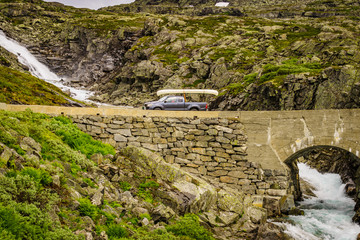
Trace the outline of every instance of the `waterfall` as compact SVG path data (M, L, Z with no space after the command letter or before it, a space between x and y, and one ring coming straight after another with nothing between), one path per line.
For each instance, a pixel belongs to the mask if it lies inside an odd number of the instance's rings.
M90 97L93 93L89 91L81 89L77 89L67 86L63 85L61 78L51 71L48 67L37 60L27 49L27 48L21 45L17 42L7 37L4 32L0 30L0 45L8 51L16 55L20 63L27 66L31 74L36 77L44 80L58 87L64 91L70 91L73 97L73 98L77 99L81 101L86 101L88 97Z
M339 175L330 173L322 174L303 163L298 163L300 177L311 184L316 189L314 192L316 196L300 202L300 208L304 210L305 214L304 216L289 216L289 219L296 223L294 225L287 223L283 224L287 229L285 232L296 239L303 240L355 240L360 232L360 226L352 222L352 217L355 213L354 210L355 202L347 196L344 189L345 185L343 184Z

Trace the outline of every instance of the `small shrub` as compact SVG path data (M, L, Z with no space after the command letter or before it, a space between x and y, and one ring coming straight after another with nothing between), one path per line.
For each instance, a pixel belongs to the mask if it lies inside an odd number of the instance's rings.
M146 201L150 203L153 203L153 197L151 191L158 188L159 186L159 184L152 180L145 182L140 184L139 187L138 192L138 196L142 198Z
M53 180L49 173L43 169L37 169L30 167L25 167L20 173L20 174L26 176L24 175L30 176L33 180L39 184L44 185L42 186L47 186L51 184Z
M92 188L96 188L96 184L89 178L85 178L82 180Z
M99 211L99 210L96 206L91 203L89 199L83 198L84 199L79 199L79 203L80 203L79 207L79 211L81 216L88 216L95 220L98 215Z
M197 216L193 214L185 214L180 220L175 223L176 224L166 226L167 231L172 233L177 236L190 237L188 238L199 240L214 240L211 233L202 226L200 225L198 216Z
M122 191L127 191L131 189L132 188L131 184L125 181L120 181L119 184L120 189L124 190Z
M113 224L109 226L106 232L110 240L118 239L120 238L124 238L128 236L128 234L127 229L120 225L118 225Z

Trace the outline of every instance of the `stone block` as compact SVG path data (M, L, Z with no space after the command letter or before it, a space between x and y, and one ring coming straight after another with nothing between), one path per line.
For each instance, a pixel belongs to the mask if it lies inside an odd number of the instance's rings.
M197 136L201 136L205 134L204 130L196 129L190 129L189 132L189 134Z
M102 128L107 128L108 127L107 124L100 122L94 122L94 125L97 126L101 127Z
M153 140L153 143L158 144L167 144L167 140L163 138L153 138L152 142Z
M214 157L214 160L218 162L226 162L228 161L224 158L218 157Z
M174 152L186 152L188 151L184 148L171 148L171 151Z
M220 136L217 136L216 139L217 142L222 143L230 143L230 140L228 138Z
M208 175L213 176L217 176L215 177L220 176L226 176L228 173L228 171L222 170L215 170L217 171L209 172L208 171Z
M215 137L214 136L210 136L205 135L201 136L196 136L193 138L197 141L199 141L210 142L215 141Z
M124 136L132 136L131 131L130 129L118 129L118 133Z
M208 146L208 142L205 142L199 141L195 143L195 146L198 147L207 148Z
M184 164L191 164L192 162L186 159L178 158L180 157L175 157L175 163L177 163L181 165Z
M246 153L247 147L248 146L242 146L240 147L235 147L233 148L234 150L235 151L243 153Z
M206 152L205 148L191 148L191 152L196 153L203 155L207 154L206 153Z
M170 143L178 142L177 141L177 139L173 137L169 137L171 138L167 138L167 142Z
M141 146L145 148L150 150L157 151L159 150L157 145L156 145L149 143L141 143Z
M221 144L221 147L228 150L231 149L232 151L233 147L231 144Z
M191 141L195 139L195 136L193 135L187 135L186 134L185 139Z
M213 160L212 159L210 156L200 155L199 155L198 159L204 162L208 162Z
M233 133L233 129L221 126L215 126L215 129L219 131L224 131L222 132L232 134Z
M196 126L198 127L197 128L201 130L208 130L209 128L210 127L204 124L200 124Z
M133 124L134 128L140 129L143 129L144 128L144 124L142 123L135 123Z
M219 165L219 163L217 162L204 162L205 166L215 167Z
M176 132L172 133L172 137L175 138L184 138L184 132L180 131L174 131Z
M103 131L100 127L96 126L92 126L91 131L92 133L99 134L103 132Z
M221 176L219 180L221 181L219 182L233 184L237 183L238 179L233 177L225 176Z
M219 124L219 120L217 119L204 119L203 122L204 124L209 125L218 125Z
M174 163L175 161L175 157L171 155L166 155L165 157L165 161L169 163Z
M158 144L158 148L161 149L167 149L168 148L168 144Z
M241 185L250 185L251 184L251 180L247 179L239 179L238 184Z
M190 173L199 174L199 173L198 169L190 167L181 167L181 169Z
M191 147L195 146L195 143L191 141L182 141L181 143L183 147Z
M249 176L242 171L230 171L228 174L228 176L239 178L243 179L248 177Z
M139 137L137 140L138 142L143 143L152 143L153 142L152 138L148 137Z
M215 129L210 129L206 131L207 135L216 136L218 135L218 131Z
M125 136L118 134L114 134L114 140L117 142L127 142L128 140Z
M216 156L218 157L225 158L230 158L230 155L224 152L216 152Z
M211 156L215 156L216 154L216 152L211 150L207 150L206 153L206 155Z
M152 122L145 122L144 124L144 128L149 129L158 127Z
M190 153L186 155L186 159L193 160L199 159L199 155L194 153Z
M186 165L188 167L199 168L199 165L193 164L195 163L191 163Z
M120 126L126 123L125 122L124 120L114 120L111 122L115 125L119 125L117 126L121 125ZM112 127L112 125L109 125L109 127L114 128L116 127Z
M207 175L207 170L205 166L200 166L198 169L199 173L202 175Z
M166 138L171 137L171 136L170 132L162 132L161 135L162 138Z
M159 132L158 128L148 128L147 131L152 133Z
M149 133L149 137L156 138L164 138L160 136L162 135L161 134L157 132L151 132L153 133Z
M288 192L284 189L267 189L266 192L268 195L273 196L285 196L287 193Z
M200 119L193 119L195 120L191 120L190 123L190 124L199 125L200 123Z

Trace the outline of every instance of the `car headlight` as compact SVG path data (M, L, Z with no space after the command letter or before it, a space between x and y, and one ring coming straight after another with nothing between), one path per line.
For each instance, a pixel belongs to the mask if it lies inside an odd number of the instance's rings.
M145 106L150 107L154 104L148 104Z

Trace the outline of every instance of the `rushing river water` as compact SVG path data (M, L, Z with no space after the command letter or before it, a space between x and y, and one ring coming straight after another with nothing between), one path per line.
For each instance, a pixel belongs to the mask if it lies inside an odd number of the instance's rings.
M297 225L285 224L287 229L285 232L296 239L303 240L328 240L332 239L337 240L355 240L360 232L360 226L352 222L352 217L355 212L353 211L355 203L352 199L346 196L344 188L345 186L342 182L338 174L329 174L331 173L322 174L302 163L298 163L300 177L307 181L316 188L315 193L317 197L310 198L300 202L300 208L304 210L305 214L304 216L289 216L290 220L294 221Z
M19 62L25 65L29 68L30 73L34 76L44 80L58 87L64 91L68 91L68 90L72 93L72 97L81 101L86 101L88 97L90 97L93 93L89 91L80 89L76 89L72 87L66 86L62 83L61 78L56 75L55 73L51 72L49 68L45 65L40 62L23 46L17 42L7 37L4 32L0 30L0 45L8 51L16 55L17 55Z

